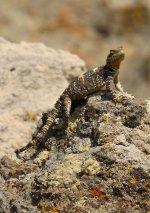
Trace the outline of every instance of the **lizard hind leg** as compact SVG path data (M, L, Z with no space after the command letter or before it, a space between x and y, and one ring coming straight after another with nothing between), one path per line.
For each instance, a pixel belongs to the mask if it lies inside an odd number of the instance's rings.
M36 136L35 140L39 143L43 142L46 137L47 134L49 129L51 128L54 122L56 117L57 117L58 111L58 109L56 108L52 109L51 111L48 115L48 117L45 124L41 129L37 135Z
M46 116L43 121L43 125L41 126L39 130L35 136L33 136L33 140L26 145L26 146L21 148L18 150L16 150L16 154L18 155L19 153L24 151L29 148L35 145L36 144L38 144L44 142L46 136L49 129L53 124L55 120L55 119L59 113L61 106L62 103L60 99L56 102L56 103L54 108L45 115Z
M63 112L64 126L66 129L68 126L70 113L71 107L71 100L69 96L66 96L63 100Z
M54 109L50 111L48 115L47 120L45 120L45 124L41 127L37 134L33 137L33 140L26 145L26 146L16 150L17 151L15 151L17 155L22 152L32 147L36 144L38 144L44 142L44 140L49 129L52 125L55 119L57 112L57 111L54 107Z

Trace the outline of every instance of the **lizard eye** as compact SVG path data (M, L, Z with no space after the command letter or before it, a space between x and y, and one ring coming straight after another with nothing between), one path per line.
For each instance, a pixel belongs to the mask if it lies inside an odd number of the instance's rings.
M112 55L118 52L115 50L110 50L110 54L112 54Z

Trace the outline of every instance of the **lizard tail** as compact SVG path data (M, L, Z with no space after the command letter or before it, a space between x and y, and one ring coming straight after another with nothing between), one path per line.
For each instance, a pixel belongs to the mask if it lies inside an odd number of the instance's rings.
M42 142L42 140L44 140L48 130L53 124L61 109L62 103L61 99L59 99L56 103L54 108L47 114L47 119L44 126L41 129L37 134L34 139L25 146L19 149L18 149L15 151L17 155L21 152L26 151L24 150L28 149L38 143Z
M15 150L16 155L17 155L21 152L26 151L24 150L28 149L36 144L36 142L37 141L33 140L30 142L25 146L19 149Z

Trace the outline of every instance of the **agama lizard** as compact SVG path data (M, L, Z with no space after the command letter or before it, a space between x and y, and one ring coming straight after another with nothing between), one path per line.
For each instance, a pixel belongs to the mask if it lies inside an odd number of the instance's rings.
M50 129L61 112L63 112L63 118L65 126L66 127L68 126L68 122L70 114L71 106L75 103L87 98L87 96L95 92L100 91L105 85L106 87L106 92L111 94L113 100L116 101L116 96L115 92L112 88L112 84L114 84L117 90L122 92L123 90L119 81L119 70L121 62L124 60L125 54L122 47L120 47L116 49L111 49L109 54L108 55L106 60L106 64L103 66L98 67L92 70L86 72L81 76L77 77L74 81L72 81L62 94L51 111L49 111L45 119L44 120L44 124L39 131L33 140L24 147L16 151L17 154L27 149L33 145L37 143L42 143L45 139L49 129Z

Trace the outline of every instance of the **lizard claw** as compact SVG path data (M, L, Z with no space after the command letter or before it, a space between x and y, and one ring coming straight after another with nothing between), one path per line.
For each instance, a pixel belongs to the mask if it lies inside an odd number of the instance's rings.
M111 98L112 100L115 104L115 106L118 101L118 98L116 94L117 93L113 93L112 95L111 93Z
M117 94L119 95L114 95L112 96L112 100L116 103L122 103L126 101L132 102L130 101L134 99L125 95L121 95Z
M128 99L126 96L121 95L114 93L110 96L112 97L112 101L116 104L116 103L120 103Z

